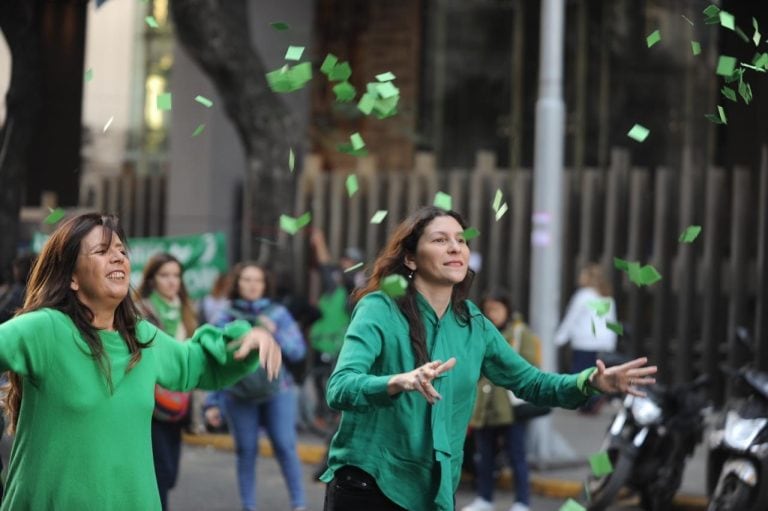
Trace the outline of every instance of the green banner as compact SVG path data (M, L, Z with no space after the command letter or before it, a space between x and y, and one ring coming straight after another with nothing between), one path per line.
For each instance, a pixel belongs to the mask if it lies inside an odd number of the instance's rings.
M196 235L148 238L129 238L128 243L132 270L131 275L131 284L136 289L141 282L142 270L152 255L161 252L167 252L179 259L184 268L184 281L188 292L191 298L198 299L206 295L212 287L215 280L219 274L228 271L227 245L225 233L219 232ZM48 236L41 233L35 233L32 243L32 248L35 253L39 253Z

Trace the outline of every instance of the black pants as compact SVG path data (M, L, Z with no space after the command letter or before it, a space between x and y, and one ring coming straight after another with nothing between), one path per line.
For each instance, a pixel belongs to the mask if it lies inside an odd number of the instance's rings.
M405 511L405 509L397 505L383 494L371 475L356 467L350 466L344 466L335 472L334 478L327 486L325 500L324 511Z
M163 510L168 510L167 501L168 493L176 484L179 468L181 441L181 434L183 426L182 422L167 422L152 419L152 440L154 464L161 504Z

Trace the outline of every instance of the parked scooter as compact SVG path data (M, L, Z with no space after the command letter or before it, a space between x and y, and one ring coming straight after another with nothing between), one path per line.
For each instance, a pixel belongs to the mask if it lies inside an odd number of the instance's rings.
M709 451L707 471L707 489L711 496L708 511L765 511L768 507L768 374L746 366L738 370L723 368L725 373L737 379L740 384L745 386L748 394L745 398L728 400L717 425L709 435ZM737 329L737 337L751 348L745 329Z
M693 382L667 387L659 384L645 388L647 397L626 396L620 409L609 428L603 447L612 463L614 472L601 477L590 476L587 482L590 497L586 504L589 511L603 511L619 496L622 489L640 494L642 508L649 511L667 511L681 483L686 461L692 454L697 444L702 441L704 428L702 417L708 401L701 390L709 381L708 376L702 375Z

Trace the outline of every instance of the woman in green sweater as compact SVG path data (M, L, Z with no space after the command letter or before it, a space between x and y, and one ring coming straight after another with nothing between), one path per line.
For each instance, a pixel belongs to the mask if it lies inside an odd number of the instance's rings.
M328 483L325 505L327 511L341 511L362 509L432 511L454 509L454 495L460 476L464 435L474 406L476 385L481 375L530 402L542 405L576 408L590 395L602 392L627 392L641 396L640 386L652 383L656 367L646 367L644 357L607 370L602 362L576 375L544 374L521 358L493 325L467 297L473 274L468 270L469 248L464 238L465 222L456 212L425 206L411 215L395 230L376 262L367 286L357 293L358 301L335 369L328 383L327 399L331 407L343 411L340 425L330 447L329 468L321 479ZM378 290L384 277L397 274L410 280L404 295L395 299Z
M48 509L110 511L161 510L154 472L150 433L155 384L180 392L198 387L214 389L230 385L261 363L274 378L281 364L280 350L268 332L241 322L228 325L223 330L208 326L200 327L188 342L181 343L145 320L141 320L129 293L130 263L121 229L115 217L89 213L66 220L53 232L33 267L23 310L13 319L0 325L0 371L12 371L7 406L16 437L11 452L6 492L0 510L33 511Z

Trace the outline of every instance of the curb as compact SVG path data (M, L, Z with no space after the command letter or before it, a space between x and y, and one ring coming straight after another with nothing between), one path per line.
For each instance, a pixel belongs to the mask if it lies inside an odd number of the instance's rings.
M578 498L582 496L583 488L583 482L569 480L555 479L538 476L532 476L530 480L531 492L540 496L557 499ZM183 433L183 442L188 445L212 448L229 451L234 451L234 445L233 438L227 434L203 434L195 435ZM324 445L299 442L297 446L298 454L301 461L306 464L319 464L324 458L326 449ZM680 511L702 511L706 509L708 502L707 497L692 495L677 495L674 500L675 510ZM264 438L260 438L260 456L273 457L274 453L270 442ZM498 481L498 488L512 489L512 477L508 471L504 471Z

